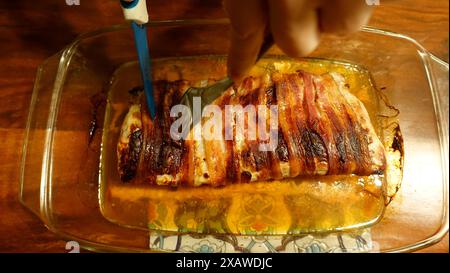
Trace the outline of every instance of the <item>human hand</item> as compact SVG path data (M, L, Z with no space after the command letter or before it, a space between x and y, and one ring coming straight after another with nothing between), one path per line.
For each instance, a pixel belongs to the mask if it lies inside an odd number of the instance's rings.
M230 46L228 62L228 75L237 82L248 72L255 62L266 32L271 32L278 47L290 57L300 57L308 55L318 46L321 33L330 33L343 34L358 31L362 25L366 24L370 16L372 8L363 0L224 0L223 3L232 25Z

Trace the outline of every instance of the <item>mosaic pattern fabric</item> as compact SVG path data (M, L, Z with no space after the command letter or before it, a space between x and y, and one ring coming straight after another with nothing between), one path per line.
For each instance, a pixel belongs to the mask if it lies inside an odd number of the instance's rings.
M183 252L210 253L273 253L278 252L283 253L333 253L356 252L369 252L373 251L373 247L370 230L366 229L352 232L331 234L320 236L305 235L301 236L292 236L288 235L280 236L245 236L223 235L216 236L210 235L165 235L159 232L150 232L149 248L158 251Z

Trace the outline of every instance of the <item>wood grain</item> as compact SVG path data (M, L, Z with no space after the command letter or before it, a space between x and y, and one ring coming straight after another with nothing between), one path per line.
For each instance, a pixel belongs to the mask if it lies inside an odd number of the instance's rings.
M45 228L38 218L21 206L18 201L19 167L27 113L37 66L47 58L68 44L80 33L100 27L123 22L121 11L117 1L91 0L81 0L80 6L67 6L64 0L51 0L31 1L1 1L0 7L0 135L4 144L0 147L0 252L65 252L65 242L59 239ZM448 11L449 2L445 0L431 1L425 0L381 1L381 5L375 9L370 25L409 35L417 40L437 56L448 61L448 32L449 28ZM175 1L153 0L149 2L152 19L215 18L225 17L219 1L183 0ZM422 252L448 252L448 234L442 241Z

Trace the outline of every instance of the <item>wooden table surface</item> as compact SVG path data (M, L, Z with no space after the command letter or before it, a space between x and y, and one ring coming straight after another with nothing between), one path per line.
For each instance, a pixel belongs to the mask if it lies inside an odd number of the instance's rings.
M117 0L80 0L80 6L68 6L65 0L44 0L36 1L16 0L16 1L0 1L0 134L3 144L0 149L0 252L65 252L65 243L45 228L37 217L19 204L18 199L19 169L26 119L37 66L74 39L80 33L100 27L123 22L123 17ZM381 5L377 7L369 25L409 35L414 38L437 56L448 62L449 1L445 0L430 1L426 0L380 0ZM148 0L152 14L152 19L209 18L225 17L219 1L185 0L172 1L160 0ZM449 252L448 235L440 243L421 251L426 252Z

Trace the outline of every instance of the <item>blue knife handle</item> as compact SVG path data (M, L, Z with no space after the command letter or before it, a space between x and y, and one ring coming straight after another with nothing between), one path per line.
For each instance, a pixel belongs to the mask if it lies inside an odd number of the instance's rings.
M144 86L144 90L148 108L151 118L154 119L156 114L156 110L153 92L153 87L152 83L150 79L151 75L150 59L148 46L147 33L147 29L145 25L140 25L133 21L131 24L134 32L135 42L138 53L139 64L141 69L141 75L143 82Z

